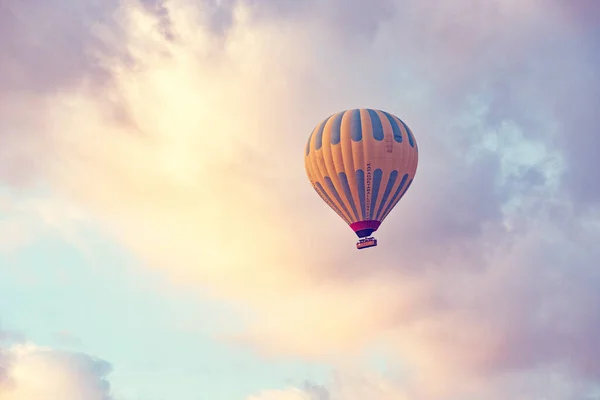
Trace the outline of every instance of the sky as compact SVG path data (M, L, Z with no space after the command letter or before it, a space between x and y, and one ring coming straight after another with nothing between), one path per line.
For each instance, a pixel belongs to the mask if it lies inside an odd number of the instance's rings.
M56 0L0 0L0 400L505 400L600 400L600 247L600 158L600 3L594 0L355 0ZM308 136L319 121L340 110L365 107L386 110L406 121L419 143L419 168L410 190L377 232L379 247L356 252L354 232L313 192L304 169L303 153Z

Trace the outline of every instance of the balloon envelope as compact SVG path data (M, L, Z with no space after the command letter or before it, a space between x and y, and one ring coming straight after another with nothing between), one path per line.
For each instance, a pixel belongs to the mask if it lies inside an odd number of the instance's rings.
M317 125L309 137L305 152L305 167L309 180L320 197L352 228L359 238L369 237L378 228L410 187L416 172L418 161L418 147L414 136L408 126L397 117L384 111L369 109L355 109L340 112L327 118Z

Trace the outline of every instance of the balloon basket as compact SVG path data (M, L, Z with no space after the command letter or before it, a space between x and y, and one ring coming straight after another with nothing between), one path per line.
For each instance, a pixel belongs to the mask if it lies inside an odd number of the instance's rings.
M366 248L373 247L377 246L377 240L373 237L366 237L368 238L363 238L359 240L356 244L357 249L361 250Z

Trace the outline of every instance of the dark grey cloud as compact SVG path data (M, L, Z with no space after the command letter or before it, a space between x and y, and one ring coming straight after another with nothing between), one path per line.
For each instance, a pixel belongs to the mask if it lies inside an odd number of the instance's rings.
M145 9L157 17L158 21L158 30L163 34L166 39L171 40L175 38L171 19L169 15L169 11L165 4L165 0L140 0Z
M311 400L331 400L330 392L325 386L317 384L307 381L305 381L301 387L302 390L309 395Z
M82 79L91 77L101 81L109 78L106 71L99 65L97 57L89 50L108 51L115 50L103 48L104 45L94 32L96 24L105 24L112 30L118 30L112 15L118 6L118 1L95 2L87 1L81 2L68 0L52 3L39 0L11 1L7 0L0 3L0 72L3 78L0 82L0 87L4 91L37 90L49 92L60 90L74 84L80 83Z

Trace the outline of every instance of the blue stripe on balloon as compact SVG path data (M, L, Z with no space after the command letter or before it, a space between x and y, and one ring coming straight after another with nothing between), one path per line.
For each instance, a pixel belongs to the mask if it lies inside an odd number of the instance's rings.
M350 187L347 177L347 176L344 172L340 172L338 175L346 196L346 198L351 207L355 217L355 221L358 221L359 219L358 213Z
M310 143L312 138L314 134L314 129L309 136L306 147L306 155L307 157L310 153Z
M390 123L393 132L393 136L396 142L401 143L402 141L402 135L401 130L396 120L393 116L386 112L382 111Z
M356 109L347 112L351 113L350 120L350 127L351 137L354 142L362 141L362 132L361 117L360 110Z
M382 174L383 174L382 170L378 168L374 171L373 176L373 183L371 195L371 200L369 220L373 219L375 205L377 200L380 184L382 178Z
M411 179L408 184L402 195L403 197L404 195L408 190L410 187L413 181L413 179Z
M400 201L407 192L409 189L413 181L412 178L407 185L405 189L404 189L399 197L396 202L396 204ZM388 212L389 213L393 207L393 205Z
M359 199L362 212L362 219L366 219L366 213L365 190L365 175L364 170L360 169L355 172Z
M392 190L398 175L398 171L397 170L393 170L390 174L387 185L385 190L381 201L375 218L376 220L380 220L382 210Z
M414 141L413 136L411 131L405 123L401 120L400 121L404 127L407 133L408 138L410 146L413 147L414 147Z
M346 217L332 200L319 182L314 183L317 187L317 192L334 211L344 220L348 223L349 223L349 221L347 217Z
M377 112L371 109L367 109L368 112L371 120L372 130L373 135L374 139L378 141L382 141L384 138L384 132L381 120Z
M399 186L392 197L383 214L383 216L386 216L391 210L395 204L399 199L400 194L408 178L408 174L405 174L402 179Z
M320 126L317 128L315 138L315 149L318 150L322 147L322 140L324 129L325 126L330 117L328 117L328 118L322 121Z
M328 187L334 196L338 203L340 205L347 216L350 217L350 213L349 213L345 204L342 200L335 187L333 184L332 180L328 177L324 177L324 178L328 186Z
M331 144L336 144L340 143L341 139L341 124L342 118L344 114L343 112L337 114L334 118L331 123L330 132L331 132L330 141Z

